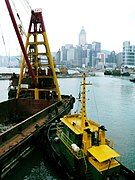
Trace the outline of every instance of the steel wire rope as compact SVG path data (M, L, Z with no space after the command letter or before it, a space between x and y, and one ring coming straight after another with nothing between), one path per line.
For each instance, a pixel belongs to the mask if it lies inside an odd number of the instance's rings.
M4 46L5 54L6 58L3 59L7 59L7 65L10 66L10 59L11 61L10 56L10 51L9 49L9 54L6 46L6 43L7 45L5 38L4 39L4 34L2 29L2 25L0 23L0 31L2 39L3 44ZM9 42L8 41L8 43L9 43ZM5 65L5 64L4 63L4 65Z
M20 24L18 25L19 31L22 37L24 35L26 37L28 36L26 35L22 21L18 12L18 10L13 0L11 0L13 7L16 13L16 15L20 23ZM20 52L20 47L19 49L17 45L16 49L16 53L19 54L21 54L21 59L22 57L22 52ZM17 57L16 56L16 60L18 60L18 64L19 66L19 61ZM19 57L19 59L20 59L20 58Z
M12 1L12 3L16 12L17 18L19 19L20 23L20 25L18 25L19 30L22 37L23 40L23 35L24 35L26 39L27 37L27 35L25 29L23 25L23 23L21 19L15 4L13 0ZM29 16L28 10L27 12L28 7L28 5L26 9L26 4L21 3L25 1L20 2L22 1L19 1L24 8L24 9ZM20 53L21 55L20 59L23 59L23 55L21 51ZM30 9L30 4L29 7ZM18 49L17 50L18 52ZM19 61L18 60L18 62L19 62Z
M7 64L10 68L10 59L11 61L10 54L10 49L8 54L8 51L7 53L6 43L3 32L1 23L0 26L0 31L2 39L2 40L4 47L6 59L4 56L5 61L7 58ZM11 72L11 69L8 70ZM4 65L5 67L5 64Z
M29 2L27 1L29 0L24 0L25 3L27 7L31 10L32 10L32 8Z
M31 15L32 7L28 1L26 0L21 0L19 1L24 8L25 12L26 10L27 15L29 18L26 19L29 19L30 17ZM24 21L27 23L27 27L29 27L29 21L26 22L26 20Z
M97 120L100 124L99 116L99 113L96 100L94 89L93 85L92 87L92 89L94 100L96 109L97 115Z
M4 37L4 32L3 34L4 31L2 29L2 24L0 22L0 32L2 40L3 43L2 43L4 46L5 55L8 57L8 55L6 45L6 41ZM3 17L1 13L1 10L0 13L0 17ZM2 21L2 20L1 19L1 21Z
M8 57L7 52L6 45L3 33L1 23L0 25L0 31L3 43L5 51L6 56Z
M25 32L23 24L17 9L15 4L13 0L11 0L13 5L16 12L16 14L20 22L20 26L18 26L18 27L20 31L20 33L25 35L26 38L27 36Z
M26 2L25 4L24 0L20 0L20 2L24 8L25 12L26 10L27 15L29 15L29 11L28 6L26 8Z
M75 113L78 113L82 110L80 109L81 107L80 103L81 105L80 101L81 103L81 82L79 82L79 86L78 90L79 88L79 93L77 98L75 98L79 101L77 101L77 105Z

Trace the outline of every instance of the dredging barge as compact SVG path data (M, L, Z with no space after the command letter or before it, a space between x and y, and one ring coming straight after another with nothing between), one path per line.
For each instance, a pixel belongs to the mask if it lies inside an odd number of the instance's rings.
M16 22L12 9L8 0L5 0L15 31L23 53L22 58L19 77L14 72L11 78L11 82L8 95L9 99L7 101L0 103L0 123L4 126L10 126L10 128L3 132L0 132L0 177L2 178L17 164L31 152L36 145L43 142L42 140L45 128L51 122L57 119L70 112L73 107L74 101L74 97L67 95L61 95L57 78L55 71L54 61L52 57L48 41L44 23L42 15L42 10L40 9L31 12L31 17L25 47L23 44L21 33L23 32L20 25L20 33Z

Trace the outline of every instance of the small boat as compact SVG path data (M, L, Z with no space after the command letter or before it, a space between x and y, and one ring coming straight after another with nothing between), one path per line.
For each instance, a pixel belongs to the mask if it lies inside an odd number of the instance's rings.
M65 173L69 179L86 179L99 180L122 179L124 180L135 179L135 174L130 170L120 163L117 158L121 155L113 149L110 145L110 141L106 137L105 133L107 129L102 125L100 125L87 117L86 108L86 91L85 87L89 84L85 82L85 73L81 84L82 88L81 97L81 108L80 113L77 114L67 115L61 118L59 122L53 123L49 126L47 133L47 151L48 151L47 155L49 155L49 160L52 159L54 160L59 168L61 168L61 172Z
M112 75L112 71L110 70L105 70L104 75Z
M122 72L121 75L124 76L130 76L130 73L128 72Z
M135 83L135 78L131 79L129 79L130 81Z

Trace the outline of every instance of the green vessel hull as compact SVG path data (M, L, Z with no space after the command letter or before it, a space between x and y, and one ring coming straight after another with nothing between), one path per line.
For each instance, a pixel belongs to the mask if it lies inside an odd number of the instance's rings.
M78 159L73 154L70 150L57 136L56 132L57 130L56 123L52 123L48 128L47 135L47 139L45 149L45 156L49 159L49 163L52 159L53 163L54 166L54 162L55 163L58 173L59 171L61 176L65 179L70 179L81 180L79 179L86 180L109 180L123 180L134 179L135 176L133 172L125 167L121 164L121 165L111 169L108 168L106 171L102 171L102 173L99 172L85 157ZM72 133L71 136L74 136Z

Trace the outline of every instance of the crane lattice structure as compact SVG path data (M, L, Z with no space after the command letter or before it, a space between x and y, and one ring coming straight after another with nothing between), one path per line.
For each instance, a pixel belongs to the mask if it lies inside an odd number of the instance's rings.
M29 69L25 60L25 58L22 59L21 67L18 86L17 91L17 95L16 97L18 98L25 94L28 96L38 100L39 99L54 99L61 100L61 97L57 79L55 71L54 62L53 58L52 57L49 45L45 27L41 10L36 10L31 12L31 18L29 26L29 28L27 36L25 49L28 56L29 61L35 76L35 83L33 83L32 78L29 74Z

